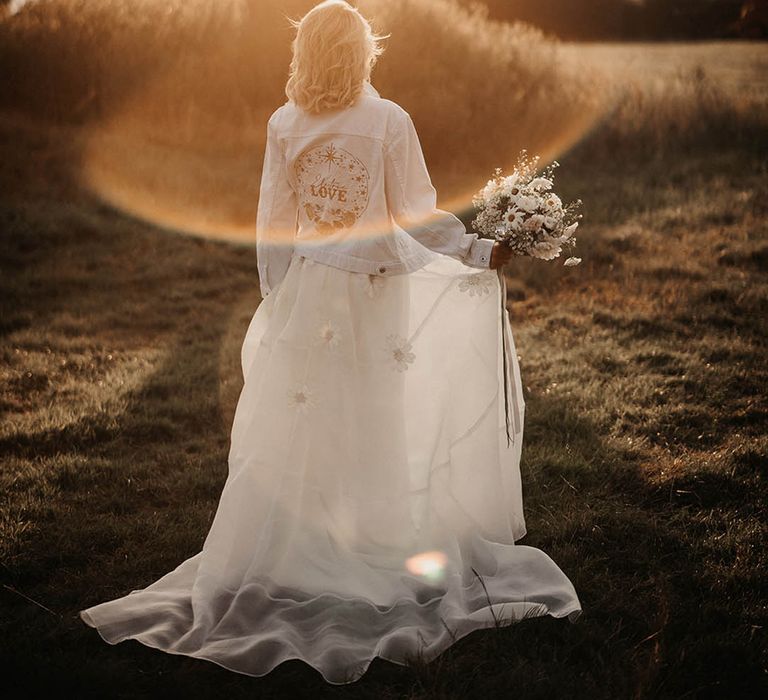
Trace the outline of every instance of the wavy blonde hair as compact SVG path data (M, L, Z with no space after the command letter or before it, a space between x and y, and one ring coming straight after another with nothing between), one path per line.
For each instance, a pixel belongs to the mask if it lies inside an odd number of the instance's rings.
M382 36L374 33L370 24L357 9L344 0L324 0L310 10L298 21L292 19L288 20L297 30L292 46L293 55L285 93L298 107L313 114L352 105L362 91L364 82L370 79L371 71L378 57L383 51L380 41L390 35Z

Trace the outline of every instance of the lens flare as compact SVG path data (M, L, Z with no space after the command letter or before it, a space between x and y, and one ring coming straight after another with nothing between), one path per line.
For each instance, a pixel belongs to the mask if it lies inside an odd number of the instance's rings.
M440 580L444 577L447 560L447 556L441 551L434 550L420 553L410 557L405 562L407 570L416 575L424 578L431 582Z
M101 199L118 209L149 223L183 233L239 243L254 243L260 166L252 154L263 152L263 144L248 133L239 148L220 148L219 152L188 143L167 141L153 137L137 115L117 115L110 123L91 128L80 170L81 182ZM461 216L471 215L473 196L490 176L492 170L473 162L469 152L461 178L445 178L446 187L437 191L448 194L439 200L438 206ZM584 114L548 140L533 147L544 163L558 157L581 139L598 122L599 114ZM381 234L382 227L358 231L361 237ZM496 165L504 169L514 162L511 150L508 159L500 158ZM293 233L280 232L276 237L290 245ZM435 172L434 180L443 179Z

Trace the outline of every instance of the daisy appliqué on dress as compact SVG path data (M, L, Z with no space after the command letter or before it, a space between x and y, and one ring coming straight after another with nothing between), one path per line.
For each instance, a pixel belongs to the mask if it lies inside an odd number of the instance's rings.
M385 348L389 360L390 366L399 371L404 371L408 369L410 363L413 363L415 359L415 353L412 352L412 344L405 338L398 334L391 334L386 337Z
M288 390L288 405L303 413L304 413L311 407L316 405L314 393L310 390L306 384L299 384Z
M478 296L482 297L491 293L495 280L495 274L487 272L482 272L478 273L470 273L463 276L460 280L458 289L461 291L467 293L471 296Z
M321 324L317 331L316 340L320 345L334 351L339 345L341 341L341 336L338 327L329 319Z

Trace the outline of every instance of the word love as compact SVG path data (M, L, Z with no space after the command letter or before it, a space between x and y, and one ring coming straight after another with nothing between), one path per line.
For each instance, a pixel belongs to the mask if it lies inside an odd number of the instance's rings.
M347 189L339 184L334 180L329 181L325 178L321 178L310 185L310 191L313 196L343 202L347 202Z

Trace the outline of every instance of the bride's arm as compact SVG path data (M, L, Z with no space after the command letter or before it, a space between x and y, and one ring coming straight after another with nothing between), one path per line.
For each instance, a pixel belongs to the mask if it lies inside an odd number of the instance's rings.
M420 143L410 115L399 106L392 115L393 121L384 144L385 174L385 184L389 209L399 225L423 245L435 251L457 259L472 267L489 268L495 240L479 238L477 234L468 232L460 219L451 213L437 208L436 204L437 194L429 176Z
M262 297L265 297L278 286L285 276L292 256L294 239L297 225L298 204L296 194L288 180L284 155L275 127L275 115L274 112L267 125L267 136L260 189L256 226L257 263Z

